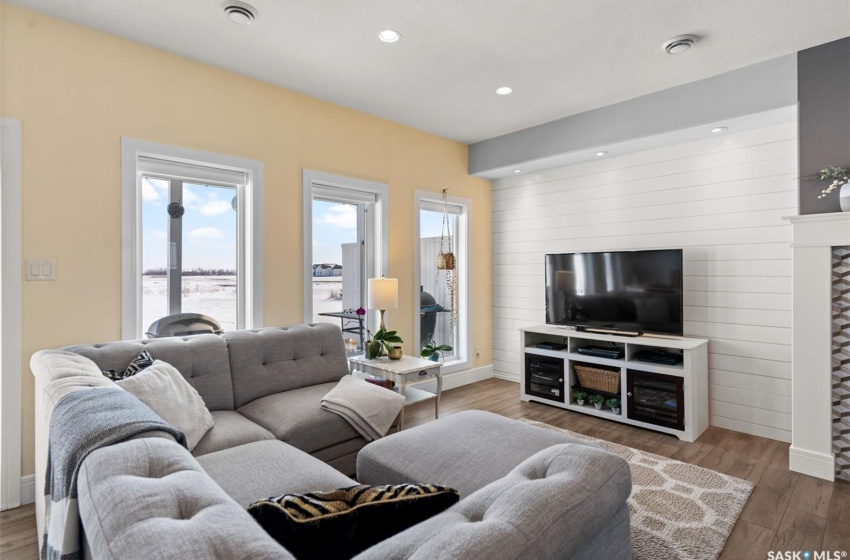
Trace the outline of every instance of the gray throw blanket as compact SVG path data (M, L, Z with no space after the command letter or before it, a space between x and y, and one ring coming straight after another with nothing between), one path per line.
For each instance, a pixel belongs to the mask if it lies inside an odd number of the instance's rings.
M183 433L157 416L152 410L133 395L123 390L92 388L69 393L58 402L54 409L50 424L45 490L45 534L41 549L41 560L76 560L82 558L80 521L77 496L77 478L82 462L92 452L100 448L121 442L145 432L158 431L169 433L183 446L187 443Z
M368 441L376 440L386 435L404 406L405 397L393 391L367 382L351 375L345 375L335 387L322 398L321 407L342 417Z

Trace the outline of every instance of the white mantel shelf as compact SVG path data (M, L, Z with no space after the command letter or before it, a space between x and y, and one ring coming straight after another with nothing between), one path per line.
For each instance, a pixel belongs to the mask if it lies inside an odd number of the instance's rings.
M793 226L793 327L792 386L792 443L789 454L789 466L791 470L834 481L835 472L832 437L832 248L836 246L850 246L850 213L833 213L785 217Z
M792 247L818 246L823 247L843 246L850 243L850 212L838 212L825 214L816 214L784 217L783 219L789 221L794 227Z

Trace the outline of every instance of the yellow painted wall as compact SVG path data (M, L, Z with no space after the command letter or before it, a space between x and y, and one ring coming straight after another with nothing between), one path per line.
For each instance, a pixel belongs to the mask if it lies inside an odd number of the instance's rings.
M471 249L475 257L471 280L472 344L482 348L472 367L491 364L491 198L489 181L467 175L467 149L464 145L29 10L3 3L0 27L0 115L22 121L23 258L56 258L55 282L23 282L23 356L26 364L34 351L76 343L119 339L121 334L121 253L120 138L124 136L261 160L265 172L264 309L266 325L292 324L302 321L302 269L301 170L306 168L387 183L390 189L389 273L399 278L401 306L413 298L413 195L415 188L438 192L447 186L454 195L471 198ZM23 473L33 473L33 381L27 366L23 373ZM406 351L412 351L413 317L409 306L392 312L392 323L408 341Z

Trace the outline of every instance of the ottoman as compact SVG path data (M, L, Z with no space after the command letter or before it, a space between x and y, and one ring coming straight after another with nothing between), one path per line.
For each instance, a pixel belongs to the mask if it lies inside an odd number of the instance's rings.
M484 411L471 410L458 413L377 440L365 446L359 453L357 459L356 478L360 483L373 485L411 483L446 485L457 490L462 498L503 477L524 461L536 453L557 444L570 443L593 445L559 433Z

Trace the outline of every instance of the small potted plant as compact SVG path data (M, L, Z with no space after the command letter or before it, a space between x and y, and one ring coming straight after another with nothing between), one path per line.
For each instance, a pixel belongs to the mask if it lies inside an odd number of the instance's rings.
M448 345L435 345L433 341L423 346L420 353L420 357L437 362L442 361L443 356L443 352L453 351L453 347Z
M397 335L397 331L388 331L385 329L379 329L374 335L369 331L366 332L372 337L365 345L365 357L369 360L379 358L383 353L390 354L393 350L393 344L403 343L403 340Z
M581 390L573 390L571 394L572 398L578 405L582 406L587 398L587 393Z
M603 405L605 401L605 397L599 394L594 394L589 396L587 400L594 406L596 410L601 410Z
M620 398L614 397L605 401L605 405L611 409L613 413L619 415L621 408L621 403Z

